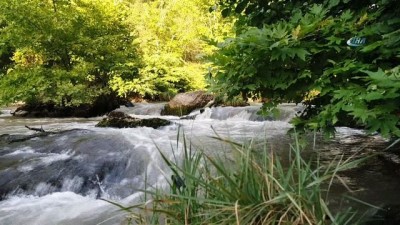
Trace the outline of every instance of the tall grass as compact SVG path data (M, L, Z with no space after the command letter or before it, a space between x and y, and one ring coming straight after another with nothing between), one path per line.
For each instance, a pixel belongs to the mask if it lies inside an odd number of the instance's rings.
M226 224L233 225L252 224L256 225L267 224L288 224L292 225L301 224L336 224L340 225L355 224L355 215L352 211L338 212L332 212L327 202L327 196L330 186L337 177L339 172L355 166L360 160L353 161L340 159L327 165L321 165L316 159L312 163L304 160L300 155L301 149L297 138L290 148L289 165L283 165L282 161L279 156L269 149L267 145L261 150L254 150L251 145L244 146L216 137L221 141L231 144L234 150L233 160L229 160L207 154L202 151L194 151L191 145L187 142L183 142L184 155L182 161L178 162L171 160L160 150L163 159L172 171L172 177L168 179L170 190L145 190L146 195L151 195L147 204L134 206L141 209L130 218L137 224Z

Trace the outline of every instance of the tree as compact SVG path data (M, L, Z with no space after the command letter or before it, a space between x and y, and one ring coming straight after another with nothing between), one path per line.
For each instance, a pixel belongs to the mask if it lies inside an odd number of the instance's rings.
M212 52L213 48L206 40L222 38L224 32L226 33L230 32L232 23L224 22L217 10L212 11L208 10L215 5L214 0L156 0L154 1L132 1L129 7L131 12L129 17L131 22L138 32L138 37L136 41L138 42L143 56L143 67L139 71L139 76L133 79L127 79L117 76L111 81L113 89L118 91L120 95L128 95L132 93L136 93L149 98L162 99L166 97L172 96L179 92L204 89L206 84L204 76L207 72L207 66L205 62L205 57Z
M0 77L1 75L1 74L5 74L8 68L12 62L11 59L13 51L13 50L10 44L4 36L0 36ZM0 33L4 30L6 26L6 22L4 18L4 16L0 15Z
M125 5L112 0L0 0L0 13L2 17L3 25L0 29L0 39L2 43L12 50L12 61L8 63L7 70L2 72L0 79L0 105L20 101L30 104L46 103L64 106L77 106L83 104L91 103L101 96L113 94L108 85L113 76L135 77L140 62L135 45L133 43L134 37L132 29L126 21L127 13ZM7 54L1 47L3 54Z
M318 1L269 1L227 0L222 2L224 16L232 15L238 17L237 27L238 33L236 37L225 41L214 58L214 62L218 67L218 71L213 75L215 88L225 91L231 97L241 94L247 97L261 97L269 100L263 106L264 113L274 108L278 103L287 102L303 103L306 107L301 116L291 121L299 128L322 129L331 133L335 126L342 125L367 128L371 132L377 131L384 135L393 135L400 136L400 76L398 63L400 48L400 21L399 17L400 2L387 0L373 1L324 0ZM346 41L353 37L367 38L364 46L352 47L347 45Z

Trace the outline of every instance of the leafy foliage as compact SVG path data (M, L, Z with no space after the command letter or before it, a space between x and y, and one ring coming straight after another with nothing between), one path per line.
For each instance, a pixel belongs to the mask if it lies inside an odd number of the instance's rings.
M10 0L0 0L0 105L21 101L31 104L48 103L63 106L76 106L92 102L104 95L118 95L124 97L137 96L158 99L165 99L178 93L193 90L204 89L206 84L204 76L207 72L207 65L203 59L215 49L208 42L222 39L225 34L230 32L232 23L222 19L214 0L179 1L171 0L167 1L91 0Z
M279 103L286 102L304 103L307 107L300 117L292 122L299 127L324 130L330 132L338 125L365 127L371 132L377 131L383 134L400 136L399 107L400 98L398 61L400 46L399 30L400 26L400 19L398 19L399 3L395 1L382 0L377 2L363 1L267 1L240 1L223 1L224 8L239 18L237 25L239 28L237 37L225 40L213 60L219 67L214 76L215 89L224 90L231 97L241 94L247 97L261 97L269 100L264 105L264 111L270 110ZM367 44L359 47L346 46L346 41L355 36L367 38ZM318 93L312 98L308 97L311 92ZM283 12L277 15L274 10Z
M132 44L134 36L131 35L131 29L126 22L126 8L121 4L114 4L114 1L83 0L71 1L41 1L37 0L9 1L2 0L0 4L5 23L0 35L14 49L12 63L0 81L0 98L2 104L16 101L51 103L59 105L78 105L91 102L100 95L109 93L108 81L117 74L134 74L138 59L135 48Z
M111 83L112 87L122 95L129 95L132 91L141 95L153 98L162 98L172 96L179 92L184 92L194 90L204 89L206 84L204 77L207 71L207 66L204 62L205 56L211 53L212 47L205 41L209 39L222 39L223 32L229 32L230 28L230 23L224 23L218 11L209 12L209 8L215 4L213 0L197 0L165 1L158 0L154 1L133 1L134 3L130 5L130 14L129 19L138 32L138 39L135 41L139 44L143 58L144 67L140 69L139 76L133 79L126 79L122 77L115 77Z

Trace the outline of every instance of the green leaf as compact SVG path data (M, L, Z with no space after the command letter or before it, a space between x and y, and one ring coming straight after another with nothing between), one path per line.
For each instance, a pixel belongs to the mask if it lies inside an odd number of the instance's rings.
M368 101L372 101L382 99L382 93L378 92L371 92L367 94L364 97L365 100Z
M226 8L221 11L221 15L226 18L226 17L230 16L231 10L231 8Z
M372 51L381 46L382 46L382 41L378 41L376 42L375 42L371 44L364 46L361 50L362 52L367 53Z
M246 7L249 1L250 0L242 0L244 1L240 1L238 5L236 6L235 11L237 13L242 13Z
M304 49L293 49L294 52L296 56L300 58L300 59L304 61L306 60L306 56L309 55L309 52Z
M331 8L337 6L340 2L340 0L330 0L329 3L328 9L329 8Z

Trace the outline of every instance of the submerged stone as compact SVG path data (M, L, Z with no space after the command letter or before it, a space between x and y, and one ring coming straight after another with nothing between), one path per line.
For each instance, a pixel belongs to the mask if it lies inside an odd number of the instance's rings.
M166 126L171 124L171 122L167 120L159 118L141 119L135 118L130 116L123 112L118 111L114 111L110 113L109 112L108 116L101 121L95 126L100 127L105 127L124 128L145 127L151 127L155 129L160 128L158 127Z

